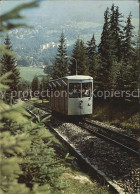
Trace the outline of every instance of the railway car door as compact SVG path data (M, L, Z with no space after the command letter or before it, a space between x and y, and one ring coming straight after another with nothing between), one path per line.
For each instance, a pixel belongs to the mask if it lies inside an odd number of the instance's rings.
M81 115L92 114L92 82L90 81L88 82L82 81L82 86L81 91L82 91L80 103L80 113Z
M80 83L75 82L77 83L72 82L74 83L69 83L69 93L68 108L68 115L78 115L82 114L80 112L79 103L80 98L81 100L81 81L78 82Z

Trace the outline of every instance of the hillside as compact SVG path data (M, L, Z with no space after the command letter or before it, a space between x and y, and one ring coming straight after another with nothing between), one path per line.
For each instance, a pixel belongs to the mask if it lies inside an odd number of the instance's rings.
M86 42L91 39L94 32L97 45L99 44L102 30L103 26L103 14L106 8L102 6L100 2L95 5L88 2L81 1L80 3L72 1L70 2L58 1L60 2L53 2L43 2L40 8L30 11L26 11L26 13L28 20L26 19L27 24L34 28L22 29L23 28L12 30L8 33L13 43L13 47L15 51L18 55L18 65L23 66L29 66L33 64L41 65L42 63L48 65L54 61L54 59L59 41L60 35L63 31L65 35L67 42L68 51L68 55L70 55L73 48L73 45L78 37ZM137 12L131 8L131 10L133 17L133 22L135 34L137 33L139 24L139 17ZM130 6L125 6L125 10L121 3L120 9L124 14L124 20L125 20L130 11ZM100 12L97 11L100 6ZM116 5L119 5L119 1Z

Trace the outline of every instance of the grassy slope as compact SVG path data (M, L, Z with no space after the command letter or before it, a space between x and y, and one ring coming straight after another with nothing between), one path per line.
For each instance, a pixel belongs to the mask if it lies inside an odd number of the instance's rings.
M114 126L125 128L129 134L130 131L133 131L137 133L139 133L140 128L139 117L139 109L138 105L134 104L126 104L128 105L121 104L120 106L118 105L106 103L105 102L103 103L95 102L94 105L93 113L93 117L96 121L97 120L108 123L109 124L116 125Z
M38 68L26 67L19 67L19 69L21 77L30 82L31 82L34 76L37 75L40 79L43 75L47 75L45 74L44 73L42 68Z

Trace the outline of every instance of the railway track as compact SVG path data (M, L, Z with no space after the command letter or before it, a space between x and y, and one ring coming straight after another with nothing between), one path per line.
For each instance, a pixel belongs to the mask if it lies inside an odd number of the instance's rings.
M76 123L74 122L76 125L88 131L94 135L116 146L121 147L121 148L134 156L140 157L140 142L135 139L131 137L118 132L110 129L106 127L90 122L86 120L82 120L80 123L80 124L76 122ZM42 110L47 111L50 115L51 113L51 111L49 107L45 107L41 105L37 104L34 104L34 106L41 109Z
M82 128L88 131L92 134L116 146L120 147L135 156L136 156L140 157L140 142L133 138L128 136L121 133L119 133L110 129L106 127L104 127L88 121L86 120L84 120L79 123L81 124L77 123L75 124Z
M37 103L34 103L34 105L36 108L40 108L40 109L45 111L51 114L52 112L50 108L49 107L49 106L44 107L44 106Z
M104 184L105 183L113 193L125 193L125 191L129 191L128 193L137 193L138 189L135 183L139 185L136 177L138 176L138 166L137 162L138 158L129 156L128 152L134 153L132 155L138 155L131 150L126 149L126 146L124 146L125 152L121 151L122 149L118 148L118 146L121 147L118 143L118 139L113 141L116 141L116 146L111 146L105 142L109 141L112 145L112 141L108 140L110 138L115 139L115 135L113 135L107 139L102 138L100 133L100 137L96 137L94 129L96 128L96 134L101 130L100 126L94 125L88 121L81 122L80 127L77 124L69 123L54 117L52 119L49 123L46 123L47 128L52 132L54 132L60 141L64 143L68 148L68 149L72 155L76 156L79 166L87 173L97 179ZM95 142L95 146L92 148L90 147L91 143L90 139ZM47 112L49 111L46 107L42 109L40 105L37 107ZM108 133L111 133L110 130L103 136L109 136ZM130 174L132 170L134 175ZM124 139L132 139L127 136L128 138ZM120 134L120 136L126 136L121 134ZM32 116L37 116L36 114ZM77 138L72 138L75 136ZM94 138L91 137L94 136Z
M77 162L80 168L86 173L94 179L96 179L101 183L99 184L105 185L107 186L111 193L118 194L118 193L125 194L122 188L111 180L104 172L100 171L96 166L92 165L88 159L84 157L80 150L76 148L74 144L73 144L64 136L55 128L50 125L51 124L46 124L47 128L51 130L50 131L54 133L57 138L67 147L70 153L78 159Z
M80 151L76 149L74 145L69 142L66 138L53 127L50 124L46 123L46 127L57 136L57 137L62 143L66 145L71 154L75 156L78 160L77 162L80 167L83 171L91 176L95 176L93 177L100 181L100 184L106 185L109 189L109 190L115 194L120 193L124 194L123 190L109 178L101 171L96 168L95 166L91 165L89 161L86 159L84 157L80 152ZM30 108L26 108L27 112L37 119L37 115L32 112L32 111L28 109ZM35 107L41 108L41 106L36 105ZM44 109L43 107L42 111Z

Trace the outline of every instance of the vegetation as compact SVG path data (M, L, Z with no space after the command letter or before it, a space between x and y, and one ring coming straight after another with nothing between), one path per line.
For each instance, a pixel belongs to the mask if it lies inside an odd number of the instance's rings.
M0 144L1 148L0 152L1 156L0 164L1 174L1 186L0 193L8 193L12 194L17 193L27 194L48 193L54 193L59 190L64 189L63 182L59 176L66 170L63 166L61 161L57 159L55 152L50 143L50 135L46 130L43 124L34 124L28 119L29 115L24 109L24 105L19 104L11 106L6 104L0 99L0 122L1 120L0 129ZM20 18L19 11L23 8L33 7L37 5L37 3L32 3L24 4L14 9L14 14L12 11L2 17L4 25L8 19L16 18L16 19ZM4 91L10 88L4 84L8 82L7 78L10 74L8 73L3 75L0 79L0 90ZM17 26L21 24L12 26L8 24L7 26L2 26L1 31L11 28ZM2 46L3 52L5 54L6 49ZM9 54L12 56L12 53Z
M106 123L110 125L113 125L124 129L127 135L134 133L138 135L139 137L140 132L139 111L139 106L138 108L137 104L131 103L129 103L129 107L127 103L119 104L110 103L106 102L97 102L95 103L94 104L93 119L96 120Z
M74 47L72 55L71 61L69 65L69 74L71 75L75 75L76 73L76 62L77 64L77 73L80 75L88 74L88 62L86 52L86 48L83 41L79 39L78 39L75 44Z
M74 193L77 194L86 194L84 193L89 194L98 193L101 194L109 194L110 192L104 187L100 187L100 185L99 185L95 182L91 182L90 179L83 174L80 174L76 172L71 171L73 172L71 173L72 172L66 173L63 174L63 179L65 179L67 181L68 187L67 187L65 192L63 193L68 194Z
M108 193L104 188L100 188L96 183L87 183L88 191L86 190L86 186L81 183L77 179L76 181L79 187L71 190L67 187L66 189L65 180L69 180L67 184L71 187L71 186L75 186L75 175L67 174L63 174L68 172L67 163L64 163L64 157L66 153L62 153L62 146L51 135L46 129L45 125L41 122L32 122L29 114L25 111L25 107L29 105L24 103L20 104L13 105L9 105L0 98L0 148L1 146L0 155L0 167L1 171L0 194L13 194L17 193L26 194L35 194L62 193L81 192L82 188L88 192L86 193L92 193L93 190L92 185L98 193L102 191ZM25 8L37 6L37 1L25 4L19 6L13 10L1 16L3 23L0 30L1 32L6 31L13 28L23 26L23 24L19 24L9 23L8 21L12 22L12 19L17 19L21 18L19 11ZM8 72L0 77L0 90L4 92L10 89L11 85L9 85L10 81L9 80L10 72ZM6 48L2 46L0 46L3 56L7 55L7 57L14 57L14 53L10 51ZM35 77L32 86L38 86L38 81ZM26 82L24 86L23 90L29 87L28 82ZM20 86L21 88L24 81L22 80ZM8 65L9 61L5 64ZM1 70L4 70L3 66Z
M35 76L32 81L31 88L33 92L33 93L37 91L39 91L39 81L37 76Z
M7 86L9 86L9 89L7 91L7 95L5 100L8 102L8 99L10 99L9 93L11 93L13 91L18 91L18 87L20 78L20 74L17 67L16 63L16 59L15 57L10 55L6 53L5 53L0 60L1 66L1 75L3 75L9 72L10 72L9 78L10 80L11 81L7 83ZM12 51L12 46L9 38L8 35L5 39L4 45L5 43L5 49L9 51ZM13 99L10 100L13 101Z
M93 36L90 41L87 42L87 54L89 65L88 64L89 68L89 72L90 76L92 76L93 78L95 71L96 62L97 52L97 47L94 35L93 33Z
M112 123L116 115L112 113L116 106L121 108L116 110L125 113L124 114L124 118L121 126L131 126L130 129L139 128L139 116L138 112L140 111L137 107L139 107L139 100L138 87L140 90L140 69L139 62L140 64L139 53L139 34L137 40L133 33L134 26L132 24L132 17L131 13L127 16L125 23L123 17L119 10L119 7L112 4L111 8L107 8L104 14L104 23L100 43L97 47L94 34L90 41L88 41L86 47L82 40L78 39L75 44L73 50L70 62L68 67L68 71L69 75L74 75L76 72L76 62L77 66L78 74L87 75L87 74L93 76L94 82L94 107L96 110L93 118L97 118L102 121L101 115L104 119L103 113L108 118L103 120ZM95 108L99 106L102 111L102 106L106 108L108 104L107 113L106 115L104 111L100 115L100 110ZM98 96L98 92L103 93L102 97ZM135 125L131 118L131 117L135 117ZM129 110L130 117L127 116L127 110ZM118 117L118 124L121 120L122 116L120 116L120 120ZM105 96L105 93L109 93L108 97ZM115 116L113 118L109 112ZM117 95L119 92L119 96ZM100 103L102 104L100 107ZM135 110L134 112L131 110Z
M67 75L68 70L68 66L67 51L65 40L64 34L62 32L60 39L60 43L58 47L57 55L52 69L51 74L52 78L55 79L63 77Z
M133 35L133 30L134 28L131 23L132 17L131 12L128 16L124 27L122 24L123 20L122 15L119 11L119 7L113 4L110 10L107 8L104 15L104 24L102 33L101 37L101 41L99 45L97 55L96 53L95 69L93 77L94 79L94 88L98 91L115 91L120 92L120 95L123 91L129 93L129 96L125 94L115 97L115 92L109 97L105 99L103 95L102 99L98 97L94 99L94 109L93 118L105 122L116 125L120 127L128 128L129 130L138 131L139 127L139 118L138 91L139 85L140 69L138 64L140 59L139 58L138 49L139 51L139 43L136 47L136 40ZM135 95L131 95L133 91L135 91Z

